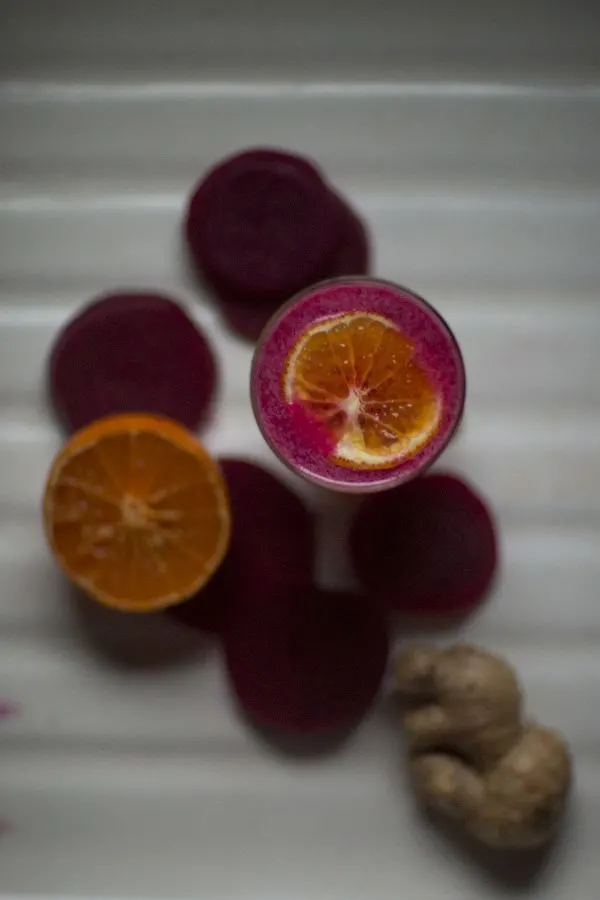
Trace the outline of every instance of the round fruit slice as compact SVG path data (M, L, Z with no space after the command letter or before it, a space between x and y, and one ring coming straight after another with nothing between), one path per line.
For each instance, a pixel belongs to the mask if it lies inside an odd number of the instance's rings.
M331 455L337 463L354 469L392 467L416 454L435 434L440 420L441 406L432 383L424 369L416 361L413 343L391 321L382 316L368 313L351 313L322 320L309 328L300 338L288 359L284 375L284 391L287 402L301 408L307 419L326 435L331 444Z
M181 307L167 297L151 293L121 293L108 295L88 305L73 318L60 333L53 346L49 366L50 393L57 413L71 432L103 416L123 412L148 412L166 416L180 422L194 431L210 409L216 381L216 365L208 341Z
M46 536L60 567L74 583L104 605L125 611L150 612L171 606L194 594L211 577L225 556L230 536L230 513L226 489L219 467L185 428L165 418L142 414L123 414L99 420L75 434L54 460L45 488L43 513Z
M347 726L360 719L368 710L378 693L386 667L388 652L388 638L385 620L381 610L364 595L314 588L293 592L280 590L270 602L270 612L267 619L259 611L247 609L238 615L236 627L227 633L224 644L226 663L234 691L243 709L260 724L296 732L307 732Z
M225 459L220 461L229 494L233 528L229 550L218 572L198 595L169 611L179 621L202 630L221 634L235 622L237 609L259 611L267 619L274 588L283 585L292 591L312 584L315 556L315 526L313 518L298 496L270 472L248 461L237 459Z
M219 289L261 298L269 296L282 300L319 277L319 273L338 239L340 210L316 168L307 160L294 154L272 149L254 149L239 153L215 166L195 190L189 205L186 223L186 235L193 259L204 276L218 285Z
M400 612L422 616L466 614L484 597L490 586L497 566L497 542L491 514L482 499L463 481L449 475L433 475L420 478L385 493L369 497L358 510L351 532L350 545L356 573L363 586L379 595Z

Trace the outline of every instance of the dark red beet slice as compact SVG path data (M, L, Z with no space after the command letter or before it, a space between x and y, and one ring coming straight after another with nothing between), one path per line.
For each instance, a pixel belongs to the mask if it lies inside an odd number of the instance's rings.
M342 236L334 252L325 277L338 277L350 275L363 275L369 273L370 261L370 249L366 229L363 223L355 212L341 197L336 198L343 211L343 219Z
M491 514L480 497L460 479L449 475L435 474L420 478L387 492L369 497L359 509L351 531L351 551L356 573L363 586L379 595L398 611L409 615L448 616L465 614L473 609L490 587L497 566L497 542Z
M359 275L368 273L369 263L369 249L367 236L363 224L350 207L340 198L334 195L335 202L339 206L341 223L340 237L336 245L318 276L319 280L346 275ZM213 281L212 288L220 303L223 315L232 331L246 339L256 341L271 317L289 297L288 295L264 299L235 294Z
M182 603L168 608L165 612L167 617L196 630L218 637L222 632L226 623L229 606L229 595L227 583L221 568L200 592Z
M271 601L269 615L264 615L258 610L239 610L235 627L229 630L224 643L226 664L234 691L244 711L260 725L291 731L302 732L342 728L359 720L368 710L378 693L386 667L388 651L388 640L385 619L381 611L365 595L319 589L314 587L292 595L288 592Z
M206 588L194 598L169 610L169 614L188 624L213 633L221 633L228 628L239 608L267 609L276 589L282 586L291 591L306 587L312 583L315 555L315 529L313 517L296 494L264 468L243 460L224 459L221 464L229 489L233 526L231 544L224 563Z
M303 287L315 281L340 237L340 208L315 167L303 157L274 149L252 149L237 154L216 165L195 189L189 205L186 222L186 235L194 262L208 281L219 285L219 291L264 299L290 296Z
M230 547L223 570L226 575L229 569L228 581L248 593L255 583L260 593L265 586L282 584L300 586L312 583L315 549L315 534L313 517L297 495L267 470L247 461L236 459L223 459L221 465L228 485L234 526Z
M69 430L75 430L102 416L120 412L144 411L165 415L194 430L207 416L215 390L216 366L212 351L205 337L180 306L165 296L153 293L122 293L108 295L86 306L60 332L52 349L49 364L49 387L52 400L58 415Z
M246 340L257 341L270 318L285 301L259 302L253 302L252 300L230 297L226 299L224 295L219 295L221 311L226 322L231 331Z

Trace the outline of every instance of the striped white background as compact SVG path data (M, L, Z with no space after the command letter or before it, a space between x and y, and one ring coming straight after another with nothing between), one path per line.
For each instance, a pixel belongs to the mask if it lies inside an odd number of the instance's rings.
M597 896L600 777L600 82L597 17L588 3L530 2L301 2L106 2L101 9L87 0L5 0L0 5L0 699L20 703L21 712L0 726L0 892L5 899L27 895L192 898L210 900L390 900L405 896L474 900L510 896L507 881L532 898L594 900ZM205 437L213 450L271 461L251 418L247 394L250 349L229 337L185 270L179 232L186 192L205 166L225 152L254 143L286 145L316 157L372 224L378 273L412 287L437 304L455 330L465 352L470 389L466 422L443 464L465 473L489 496L501 522L503 567L494 598L462 632L510 655L521 668L533 713L568 732L577 756L577 794L565 836L544 873L527 887L509 862L500 880L456 852L415 814L403 783L397 729L385 703L337 756L301 761L277 757L243 726L232 709L217 659L197 659L184 634L145 622L83 621L45 551L39 524L40 489L60 439L44 398L43 367L51 336L80 303L109 287L158 287L182 298L212 335L223 369L218 415ZM348 580L348 563L340 547L348 505L307 491L324 520L320 577L331 583ZM98 645L116 642L125 656L142 643L161 651L165 640L178 644L177 658L160 667L120 669Z

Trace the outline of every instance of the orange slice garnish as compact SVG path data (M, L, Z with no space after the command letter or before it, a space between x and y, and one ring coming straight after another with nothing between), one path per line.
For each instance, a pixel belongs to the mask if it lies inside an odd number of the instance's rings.
M57 562L72 581L104 605L130 612L148 612L174 605L198 591L214 573L227 551L231 529L229 503L220 468L198 441L184 427L161 417L143 414L123 414L99 420L75 434L57 456L51 468L45 488L43 510L46 535Z
M322 320L307 330L300 338L289 355L284 374L284 392L287 402L299 405L310 419L326 430L332 441L331 459L341 465L356 469L390 468L413 456L427 444L438 430L441 414L441 404L429 377L416 358L414 346L393 322L382 316L366 313L350 313Z

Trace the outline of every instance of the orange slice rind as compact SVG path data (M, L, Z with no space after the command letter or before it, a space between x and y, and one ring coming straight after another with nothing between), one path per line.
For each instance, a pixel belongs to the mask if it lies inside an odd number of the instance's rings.
M340 465L355 469L376 469L393 467L412 457L428 444L438 431L441 417L441 402L429 376L417 360L413 343L393 322L382 316L369 313L348 313L321 320L302 334L289 354L283 376L283 389L286 402L300 406L309 418L327 431L332 440L331 458Z

